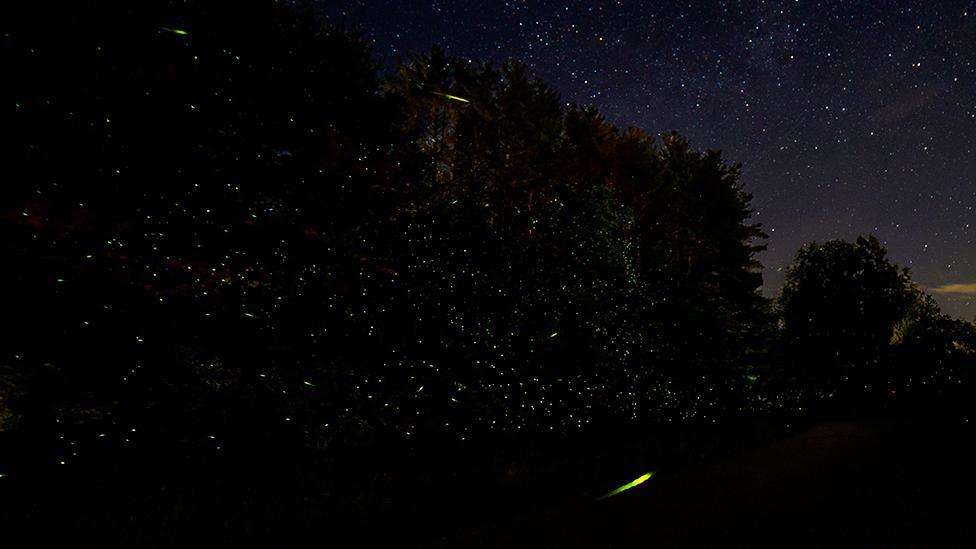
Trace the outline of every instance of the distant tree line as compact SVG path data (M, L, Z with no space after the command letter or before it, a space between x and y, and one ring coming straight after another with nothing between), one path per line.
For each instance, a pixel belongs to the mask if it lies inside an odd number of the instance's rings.
M759 253L765 236L756 222L738 168L715 151L697 152L682 136L614 128L593 108L569 105L516 61L497 66L453 59L436 49L409 58L384 77L361 36L322 26L313 13L281 2L153 1L79 3L47 15L39 5L4 6L2 45L6 131L2 194L2 292L11 327L0 350L0 427L45 460L83 460L87 448L175 445L190 451L236 452L273 443L318 448L365 443L378 436L467 438L494 431L574 431L596 424L704 421L809 406L878 406L965 394L976 347L973 324L947 318L871 238L801 248L778 303L762 298Z

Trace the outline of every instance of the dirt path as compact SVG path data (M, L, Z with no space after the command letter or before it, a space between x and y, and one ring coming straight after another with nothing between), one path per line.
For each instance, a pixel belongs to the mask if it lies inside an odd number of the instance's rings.
M641 486L606 500L584 502L566 508L527 518L463 540L463 544L489 547L565 547L776 546L972 546L976 529L976 486L970 429L940 423L836 422L820 424L786 439L723 460L700 464L676 471L662 471ZM635 477L646 471L634 471Z

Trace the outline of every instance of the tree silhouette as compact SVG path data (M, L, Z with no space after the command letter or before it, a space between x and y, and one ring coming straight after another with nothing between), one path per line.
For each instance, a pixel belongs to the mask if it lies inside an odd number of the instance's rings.
M874 236L866 238L860 237L853 243L842 241L829 241L821 245L811 243L800 249L788 272L779 303L783 325L783 337L788 359L794 363L801 378L814 383L821 395L847 399L858 399L858 395L883 395L887 389L884 369L887 352L895 326L907 313L915 300L915 294L907 270L902 270L888 260L886 250Z

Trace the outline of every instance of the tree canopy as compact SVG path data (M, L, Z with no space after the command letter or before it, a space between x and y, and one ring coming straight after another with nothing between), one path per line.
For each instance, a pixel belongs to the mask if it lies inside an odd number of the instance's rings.
M784 355L792 374L816 392L819 399L835 399L849 403L877 402L895 396L947 391L946 384L956 385L964 374L959 370L947 371L949 362L958 367L968 354L967 347L960 342L972 337L974 325L944 316L933 299L912 282L909 271L892 263L881 243L873 236L850 242L835 240L821 244L810 243L799 250L790 268L778 303L781 317Z

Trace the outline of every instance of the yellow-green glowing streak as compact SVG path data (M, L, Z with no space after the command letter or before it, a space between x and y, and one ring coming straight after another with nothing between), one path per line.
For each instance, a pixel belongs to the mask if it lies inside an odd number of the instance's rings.
M653 471L645 474L628 483L621 486L611 491L599 498L601 500L618 494L635 487L649 480L655 473Z
M183 36L185 36L189 34L187 31L180 29L160 26L159 29L168 32Z
M434 94L450 99L465 103L470 103L470 101L461 97L453 95L443 93L439 92L433 92Z

